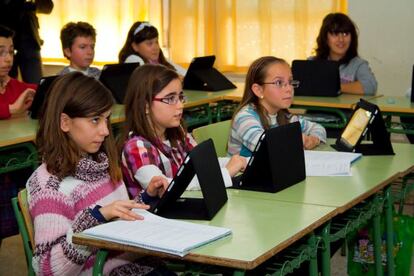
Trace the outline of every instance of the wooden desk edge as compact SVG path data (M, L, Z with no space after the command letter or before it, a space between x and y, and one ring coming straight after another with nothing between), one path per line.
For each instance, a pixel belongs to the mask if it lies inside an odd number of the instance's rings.
M377 193L382 190L387 186L391 185L392 183L403 175L407 175L402 172L397 172L397 173L384 180L379 184L370 190L362 194L353 200L346 204L338 208L337 207L338 214L344 213L345 212L349 210L356 205L369 197Z
M20 137L16 139L11 139L3 141L0 143L0 147L4 147L14 145L21 144L19 143L33 142L35 137L31 136L28 136L24 137Z
M72 238L72 242L76 244L84 245L99 248L100 249L131 252L140 255L148 255L162 258L185 261L190 261L205 264L222 266L239 269L254 269L254 261L243 261L225 258L220 258L211 256L207 257L199 254L190 253L183 257L158 251L154 251L138 247L131 245L126 245L114 242L105 241L93 238L94 237L85 236L80 233L78 234L74 234Z

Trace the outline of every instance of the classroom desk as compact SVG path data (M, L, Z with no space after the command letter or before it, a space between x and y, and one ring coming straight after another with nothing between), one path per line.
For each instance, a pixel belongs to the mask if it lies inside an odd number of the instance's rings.
M277 193L263 193L251 191L228 189L228 194L235 196L248 197L276 202L280 201L313 205L335 207L335 215L340 215L353 209L353 207L367 199L373 197L367 204L370 204L370 213L365 220L373 218L374 233L376 237L374 241L376 250L380 247L381 242L380 233L380 211L378 206L384 206L387 250L387 262L389 275L395 275L393 256L393 220L392 207L393 201L390 187L392 182L414 171L414 146L410 144L400 144L394 143L393 146L396 156L364 156L351 166L352 177L308 177L303 181ZM329 222L322 230L321 238L326 244L348 234L348 224L344 226L340 235L331 232L331 225ZM329 266L330 250L328 245L322 252L322 260L323 275L329 275ZM376 261L376 268L380 275L382 271L381 261ZM366 214L357 211L357 218L364 216ZM319 150L328 150L329 145L324 145ZM381 260L379 249L375 260ZM349 221L356 227L361 223ZM379 192L384 192L380 197Z
M33 120L27 117L21 117L17 118L13 118L6 120L0 120L0 147L3 147L33 141L35 137L38 125L37 120Z
M183 259L191 261L240 269L252 269L275 254L286 248L292 243L323 224L322 240L329 240L331 219L350 210L354 206L387 187L397 178L414 171L414 147L409 144L393 144L396 156L364 156L352 165L352 177L309 177L304 181L275 194L228 189L229 200L227 204L211 222L212 225L228 227L234 230L234 236L229 240L225 239L193 251ZM120 247L116 244L87 239L79 235L75 235L74 242L106 249L113 249L143 252L142 250L131 247ZM311 216L315 215L314 211L318 210L320 218L312 223L302 212L307 209L311 212ZM375 227L379 230L379 211L375 211L373 215L367 218L373 219ZM387 223L387 242L392 245L392 236L393 230ZM325 250L323 262L329 263L329 251ZM392 221L391 207L387 212L388 222ZM380 236L377 231L376 244L379 249ZM309 226L300 230L296 228L298 223L304 228L307 223ZM322 210L328 212L322 215L319 208L329 208ZM329 150L328 146L324 145L320 150ZM323 271L325 275L329 275L329 268ZM253 235L255 238L254 245L250 244ZM276 237L269 235L269 228ZM286 233L279 232L282 226ZM272 221L278 221L277 225L273 225ZM378 270L382 271L380 261ZM389 264L393 267L393 262L389 260ZM283 209L290 206L291 210ZM377 260L381 258L378 252ZM238 243L232 244L233 239ZM330 267L324 264L323 268ZM388 208L392 203L388 202ZM389 246L390 252L393 246ZM252 252L245 255L247 251ZM390 275L394 275L390 270Z
M265 193L232 189L228 189L228 193L232 195L239 195L245 197L251 197L263 199L328 206L337 208L337 213L342 213L358 203L381 190L399 177L406 174L414 170L414 146L410 144L394 143L393 147L396 154L392 156L363 156L351 165L352 176L334 177L320 177L312 176L308 177L303 181L277 193ZM318 150L329 150L329 143L316 149ZM333 143L332 138L327 141Z
M375 98L368 100L372 103L378 105L381 111L387 113L392 113L409 114L414 115L414 103L412 103L408 97L384 96Z
M108 242L86 237L81 234L74 234L73 243L97 247L101 249L127 251L206 264L234 268L240 270L248 270L253 269L298 240L305 236L330 219L331 219L335 208L323 206L314 206L285 202L279 202L275 204L271 201L235 196L229 196L228 201L211 221L193 221L193 222L229 228L232 229L232 235L191 251L188 255L182 258L164 253L142 249L132 246L123 245L113 242Z

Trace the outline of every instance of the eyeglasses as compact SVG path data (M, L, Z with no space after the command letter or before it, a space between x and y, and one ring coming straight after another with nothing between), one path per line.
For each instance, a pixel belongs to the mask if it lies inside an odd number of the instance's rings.
M16 53L17 55L17 50L11 50L1 49L0 52L0 57L4 57L3 58L7 56L7 55L14 56Z
M154 97L153 100L153 101L157 101L162 102L169 105L174 105L178 103L179 102L184 103L187 101L187 97L185 95L181 94L177 95L173 95L162 98L158 98Z
M288 86L289 85L293 87L294 88L298 88L300 84L300 82L296 80L290 80L287 82L285 82L281 80L276 80L273 82L264 82L261 84L272 84L279 88L284 88Z

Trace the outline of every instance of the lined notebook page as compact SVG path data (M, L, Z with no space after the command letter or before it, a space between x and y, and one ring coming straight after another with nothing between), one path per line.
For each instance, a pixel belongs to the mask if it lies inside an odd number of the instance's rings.
M351 176L351 163L363 156L359 153L341 152L317 151L311 151L305 150L305 167L307 176Z
M220 238L231 234L231 230L226 228L204 225L163 218L141 209L134 209L135 212L144 217L144 220L130 221L119 220L103 224L83 231L83 234L109 241L114 241L120 243L168 253L183 257L191 250Z

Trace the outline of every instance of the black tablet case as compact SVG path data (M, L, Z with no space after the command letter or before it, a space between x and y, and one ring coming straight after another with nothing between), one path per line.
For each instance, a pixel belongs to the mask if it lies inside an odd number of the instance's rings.
M335 97L340 95L340 84L339 63L335 61L321 60L294 60L292 63L292 69L293 79L300 81L299 87L294 90L295 95L300 96L314 96Z
M214 55L210 56L198 57L194 58L190 65L184 78L184 83L183 85L184 89L190 90L213 91L217 91L236 88L236 86L230 81L221 73L213 67L215 59Z
M201 143L191 150L172 181L161 199L151 208L152 212L158 215L169 218L182 219L211 220L215 215L227 201L227 195L223 178L213 142L211 138ZM182 198L181 196L195 175L197 175L199 182L203 198Z
M37 119L41 116L42 110L43 105L46 99L46 96L50 86L53 82L58 76L56 75L52 75L54 76L50 76L42 77L37 88L32 104L29 110L30 112L30 117L33 119Z
M365 100L360 99L355 108L346 126L343 131L337 139L335 144L331 146L339 151L354 152L360 153L364 155L394 155L394 153L390 138L390 134L387 130L379 107ZM357 143L353 146L344 141L342 137L343 132L347 129L356 111L361 108L371 113L371 117L366 128L362 131ZM362 143L363 139L369 132L371 141L369 141Z
M242 175L239 183L235 183L235 188L241 189L275 193L291 186L305 179L306 177L304 153L300 122L295 122L289 124L276 127L265 131L256 146L252 156L250 159L245 171Z
M108 64L104 66L100 75L99 79L111 92L117 103L123 104L124 99L126 94L126 90L128 85L129 79L132 73L139 64L140 63L124 63L120 64Z

